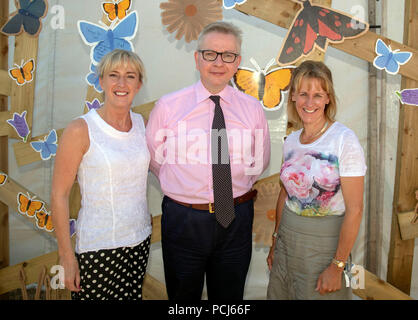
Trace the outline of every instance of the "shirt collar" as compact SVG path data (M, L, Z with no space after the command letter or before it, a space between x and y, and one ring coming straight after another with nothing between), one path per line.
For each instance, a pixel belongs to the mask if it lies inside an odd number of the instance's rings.
M198 103L202 102L207 99L209 99L209 97L213 95L204 87L200 79L196 84L195 86L196 98L196 102ZM233 92L233 88L229 85L227 85L222 91L215 95L219 95L221 99L228 103L231 103L232 96L234 91Z

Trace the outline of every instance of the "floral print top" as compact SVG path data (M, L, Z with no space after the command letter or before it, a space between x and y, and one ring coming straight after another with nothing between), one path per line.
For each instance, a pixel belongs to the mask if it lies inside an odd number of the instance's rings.
M280 173L280 177L288 194L286 205L296 214L304 216L344 215L345 207L340 184L340 177L359 176L364 176L367 168L365 162L363 150L354 132L338 122L334 122L319 139L310 144L300 144L300 137L302 130L296 131L289 135L285 141L283 148L284 161Z

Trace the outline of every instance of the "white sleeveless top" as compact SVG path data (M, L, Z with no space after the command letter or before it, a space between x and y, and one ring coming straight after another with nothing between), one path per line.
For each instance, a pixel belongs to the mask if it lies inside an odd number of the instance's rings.
M82 198L76 226L76 234L77 238L75 251L78 253L136 245L146 239L151 233L151 220L147 205L147 180L150 157L145 138L145 128L142 116L131 111L132 129L128 132L120 132L105 122L93 108L86 114L80 117L88 124L90 144L88 151L84 154L77 173Z

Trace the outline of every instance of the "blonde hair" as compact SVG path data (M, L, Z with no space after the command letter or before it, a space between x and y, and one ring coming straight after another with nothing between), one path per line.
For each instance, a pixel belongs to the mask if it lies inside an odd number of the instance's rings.
M132 65L137 72L139 77L139 81L142 83L145 76L145 69L142 61L139 56L135 53L130 51L119 49L115 49L109 53L104 56L101 60L97 68L98 77L103 78L104 74L109 71L122 64L126 66L127 64Z
M317 79L320 81L322 89L328 93L329 102L325 107L325 116L328 121L334 121L337 110L335 91L333 85L332 74L329 68L323 62L308 60L300 64L297 68L293 70L290 82L287 107L288 121L297 129L302 128L302 121L297 112L294 101L292 100L292 96L299 91L303 79Z
M231 34L236 38L237 48L239 52L238 51L239 54L241 50L242 38L242 32L239 28L232 24L227 22L222 21L218 21L205 26L204 28L201 32L198 38L197 44L197 49L202 49L201 46L203 42L206 35L213 32L216 32L224 34Z

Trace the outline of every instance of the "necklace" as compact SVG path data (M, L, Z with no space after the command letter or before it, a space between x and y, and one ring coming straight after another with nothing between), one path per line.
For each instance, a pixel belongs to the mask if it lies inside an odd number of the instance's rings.
M326 121L324 127L323 125L322 129L312 136L311 137L310 136L308 140L310 140L320 135L325 132L326 129L328 125L328 121ZM303 129L303 132L305 132L305 129Z

